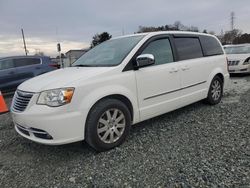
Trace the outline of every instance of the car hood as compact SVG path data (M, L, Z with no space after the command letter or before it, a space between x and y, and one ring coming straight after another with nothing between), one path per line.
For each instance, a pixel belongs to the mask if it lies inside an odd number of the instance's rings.
M100 75L112 70L112 67L70 67L62 69L61 69L43 74L43 75L38 76L28 80L21 84L18 88L20 90L30 92L40 92L46 90L65 87L74 87L73 82L79 80L84 81Z
M227 54L228 60L236 60L245 61L249 56L250 58L250 54Z

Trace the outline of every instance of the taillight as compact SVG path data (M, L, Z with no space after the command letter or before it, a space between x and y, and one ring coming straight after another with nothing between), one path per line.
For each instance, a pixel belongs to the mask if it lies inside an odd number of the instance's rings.
M53 67L59 69L60 67L60 65L58 64L49 64L50 67Z

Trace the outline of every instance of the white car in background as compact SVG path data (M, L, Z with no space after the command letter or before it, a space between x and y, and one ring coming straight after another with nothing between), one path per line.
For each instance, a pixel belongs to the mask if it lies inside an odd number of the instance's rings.
M228 59L229 73L250 73L250 44L241 44L239 45L228 45L224 46L225 51L227 55Z

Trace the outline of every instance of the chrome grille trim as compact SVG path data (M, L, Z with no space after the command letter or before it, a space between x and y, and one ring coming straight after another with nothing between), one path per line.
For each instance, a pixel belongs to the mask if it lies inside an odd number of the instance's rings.
M33 137L33 136L40 139L52 140L53 138L50 134L43 130L35 128L29 127L25 127L15 123L16 128L23 134L27 135L25 136L29 136Z
M238 60L231 60L233 61L229 60L228 63L229 66L234 66L238 65L240 61Z
M48 134L46 131L40 130L37 129L37 130L33 128L30 128L24 127L20 125L16 124L16 125L18 128L28 132L42 134Z
M21 112L25 111L25 110L34 94L35 93L26 92L18 90L17 90L14 97L13 103L12 110L16 112Z

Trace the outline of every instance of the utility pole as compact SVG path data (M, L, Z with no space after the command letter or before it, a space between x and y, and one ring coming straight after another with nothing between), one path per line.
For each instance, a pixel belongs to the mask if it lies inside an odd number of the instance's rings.
M60 68L64 68L64 63L63 63L61 55L62 55L61 52L61 45L59 41L58 32L58 27L56 27L56 35L58 43L57 44L57 50L59 54L59 60Z
M23 41L25 53L27 57L27 51L26 44L25 40L24 33L23 29L21 29Z
M232 32L235 28L234 26L235 24L235 13L233 12L232 11L230 16L231 24L231 30Z
M61 46L59 42L57 45L57 50L59 54L60 66L62 68L64 68L64 65L62 61L61 54Z

